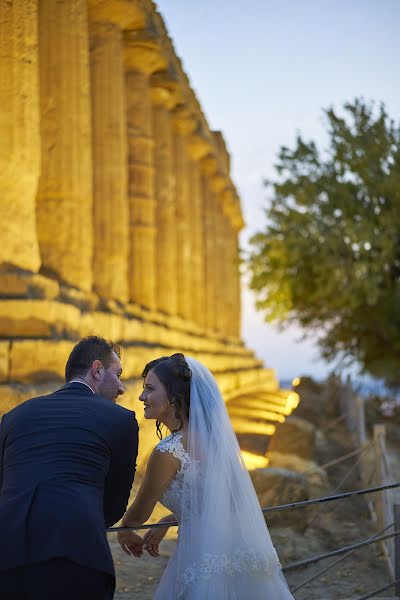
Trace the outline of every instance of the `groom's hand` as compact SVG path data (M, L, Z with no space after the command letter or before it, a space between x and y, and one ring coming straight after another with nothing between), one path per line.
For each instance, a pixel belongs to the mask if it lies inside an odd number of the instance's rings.
M140 535L139 535L133 531L126 530L128 531L119 531L117 535L118 537L118 541L121 547L126 554L135 556L136 557L141 557L143 553L143 540Z

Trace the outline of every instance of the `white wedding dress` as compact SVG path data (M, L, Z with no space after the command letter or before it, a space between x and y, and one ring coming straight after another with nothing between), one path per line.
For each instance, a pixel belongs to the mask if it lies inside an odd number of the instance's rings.
M174 514L179 523L178 541L175 551L168 564L155 593L154 600L294 600L282 573L278 557L272 543L253 485L246 469L223 401L215 381L208 369L193 359L185 357L192 372L188 436L188 450L183 449L181 434L171 434L156 446L157 451L170 453L180 461L181 467L161 498L161 503Z

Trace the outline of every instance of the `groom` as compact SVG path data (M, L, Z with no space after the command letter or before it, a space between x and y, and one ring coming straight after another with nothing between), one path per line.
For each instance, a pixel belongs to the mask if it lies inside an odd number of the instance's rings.
M134 413L114 403L124 391L120 378L122 372L119 348L96 335L82 340L74 347L66 365L66 385L52 394L28 400L3 416L0 427L0 598L10 600L108 600L113 597L115 585L114 568L105 530L121 518L126 508L135 472L138 443L138 426ZM142 539L137 535L139 546Z

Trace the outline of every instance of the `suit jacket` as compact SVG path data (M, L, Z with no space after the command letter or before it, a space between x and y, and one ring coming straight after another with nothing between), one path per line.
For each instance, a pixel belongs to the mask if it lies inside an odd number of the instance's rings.
M0 427L0 571L57 557L66 558L83 566L114 574L114 567L105 529L119 520L125 512L135 472L138 447L138 426L134 413L95 394L85 385L71 382L53 394L28 400L3 416Z

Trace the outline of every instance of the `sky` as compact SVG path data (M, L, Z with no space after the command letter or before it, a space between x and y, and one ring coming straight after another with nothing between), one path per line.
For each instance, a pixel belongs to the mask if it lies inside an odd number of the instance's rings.
M293 147L296 135L315 140L322 149L327 144L322 109L340 105L357 97L384 103L391 117L400 122L400 94L399 71L400 45L400 0L156 0L178 54L211 128L223 131L231 159L232 178L239 192L246 226L241 235L241 245L245 250L249 238L265 224L264 209L268 204L268 192L263 185L263 179L274 178L274 164L280 145ZM276 327L266 323L254 307L254 298L243 282L242 303L242 332L244 340L268 366L275 369L280 380L307 374L317 378L325 377L333 367L319 359L318 351L312 339L302 340L304 333L294 327L279 333Z

